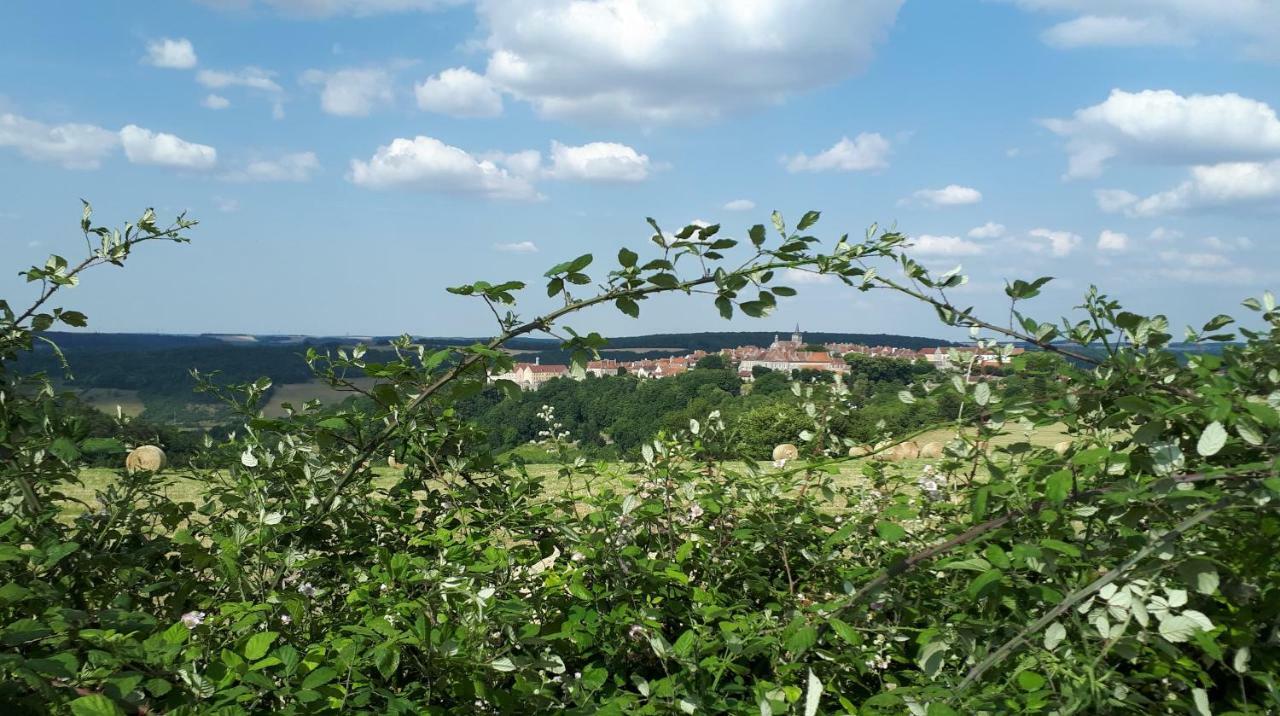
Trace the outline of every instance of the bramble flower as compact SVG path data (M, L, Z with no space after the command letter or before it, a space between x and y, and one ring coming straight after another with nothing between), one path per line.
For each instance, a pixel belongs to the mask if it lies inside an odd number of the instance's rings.
M287 614L285 614L280 617L280 622L285 625L291 624L293 620L291 616Z
M299 586L297 591L304 596L309 598L314 597L317 593L317 589L309 582L305 582Z
M189 630L194 630L203 623L207 615L205 611L193 611L182 614L181 621Z

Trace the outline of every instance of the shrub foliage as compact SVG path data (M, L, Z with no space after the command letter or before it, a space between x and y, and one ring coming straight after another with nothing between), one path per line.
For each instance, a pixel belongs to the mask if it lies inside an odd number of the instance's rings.
M98 263L122 264L142 242L184 241L194 221L159 226L152 211L118 231L93 225L87 205L82 224L90 253L76 266L58 257L24 273L42 289L29 310L0 304L0 697L10 710L80 714L157 713L904 713L1275 712L1280 620L1276 452L1280 442L1280 315L1271 296L1247 300L1248 326L1221 315L1187 338L1223 347L1178 361L1165 317L1136 315L1092 289L1073 318L1041 323L1022 310L1048 279L1010 281L1011 322L1001 326L947 300L961 274L934 275L910 258L905 235L873 228L862 241L822 242L811 234L815 211L789 229L778 214L739 245L710 226L654 233L650 259L624 247L613 267L595 272L591 254L557 265L545 274L556 309L531 319L514 313L521 282L478 282L449 289L490 307L499 328L489 343L430 350L402 337L374 363L364 347L307 356L315 374L365 397L334 410L310 404L276 420L259 412L267 381L224 387L205 375L201 387L239 413L244 426L174 472L200 480L199 498L182 502L165 496L174 474L120 474L78 518L66 516L88 447L45 376L15 373L14 361L55 324L84 325L83 314L49 307L53 297ZM856 290L903 293L935 307L943 324L970 327L979 341L1020 340L1083 365L1017 393L973 368L901 391L903 403L950 392L957 431L942 458L924 468L867 460L860 481L835 479L853 443L831 428L857 411L840 388L796 382L797 410L786 419L802 457L781 467L722 461L736 440L715 411L645 440L633 464L593 463L581 457L551 407L542 412L541 442L559 461L551 474L494 455L484 434L457 409L510 363L502 344L523 335L555 331L580 364L605 342L560 324L576 311L607 303L631 317L656 293L707 295L722 315L763 315L796 290L779 283L788 268L832 276ZM1026 440L1029 430L1065 424L1072 445L1057 452ZM885 425L883 451L913 435ZM346 380L356 372L379 379L371 390ZM404 471L376 471L392 456ZM225 454L238 456L230 469L215 468Z

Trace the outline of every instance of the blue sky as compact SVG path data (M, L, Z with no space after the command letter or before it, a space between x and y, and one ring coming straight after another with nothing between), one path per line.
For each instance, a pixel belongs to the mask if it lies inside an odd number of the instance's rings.
M823 210L822 235L857 234L874 221L915 236L919 258L944 270L961 263L973 279L955 298L1001 316L1004 278L1058 276L1034 312L1045 318L1071 308L1091 282L1140 311L1168 312L1176 327L1237 309L1239 299L1276 285L1280 262L1272 235L1280 209L1280 8L1264 0L865 0L474 0L206 0L202 1L5 3L0 16L0 235L0 294L19 304L31 292L12 273L54 251L77 256L79 198L92 200L102 221L117 222L152 204L163 216L185 210L202 221L190 246L149 246L126 270L102 269L65 300L89 313L93 330L118 331L480 335L490 332L486 310L442 290L470 280L530 280L562 258L646 245L648 215L674 229L692 220L719 222L734 237L776 208L793 217L810 208ZM648 302L638 322L604 310L572 321L575 327L620 335L663 331L784 329L798 322L812 330L947 335L929 311L883 296L807 281L771 318L724 323L710 305L687 299ZM528 292L528 312L549 306L536 289Z

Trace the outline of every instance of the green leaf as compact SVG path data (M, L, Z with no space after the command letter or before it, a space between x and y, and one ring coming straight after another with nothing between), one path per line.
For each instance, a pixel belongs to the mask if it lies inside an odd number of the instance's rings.
M753 245L757 247L761 246L764 242L766 238L766 230L764 226L760 224L756 224L751 227L748 232L749 237Z
M309 673L303 681L301 687L303 689L314 689L331 681L338 676L338 672L332 668L325 666L320 666Z
M490 667L496 671L503 672L510 672L515 670L515 665L509 657L504 656L493 660L490 663Z
M1195 688L1192 690L1193 700L1197 713L1201 716L1212 716L1212 712L1208 695L1206 690L1202 688Z
M636 301L628 297L624 296L619 298L615 302L615 306L623 313L633 318L639 317L639 307Z
M883 539L890 542L895 542L901 540L907 536L907 531L901 526L893 522L879 521L874 525L879 536Z
M1221 422L1215 421L1207 426L1201 434L1197 444L1197 453L1202 456L1207 457L1217 454L1222 449L1226 442L1227 438L1227 432Z
M277 632L271 631L254 633L246 642L243 652L246 659L252 661L256 661L264 656L279 635Z
M801 653L812 647L817 641L817 633L814 627L807 625L802 625L792 629L784 641L784 645L787 650L795 654Z
M1065 501L1071 490L1073 482L1073 476L1069 471L1061 470L1052 474L1046 479L1045 498L1054 503L1060 504Z
M997 568L993 568L975 578L969 585L968 590L970 597L976 599L982 596L987 590L995 585L999 584L1003 577L1003 572Z
M639 256L634 252L625 248L620 248L618 255L618 261L621 266L629 268L635 266Z
M1016 678L1019 687L1028 692L1036 691L1042 688L1046 682L1045 678L1041 675L1032 671L1021 671Z
M1166 617L1159 623L1159 634L1168 641L1175 643L1187 642L1196 634L1203 630L1200 623L1184 614Z
M57 437L51 444L48 451L63 461L69 463L74 461L80 456L80 451L77 447L74 441L66 437Z
M941 640L935 640L924 646L920 651L917 659L917 663L922 672L932 678L936 677L941 672L944 662L944 654L949 648L949 644Z
M984 381L975 385L974 399L977 404L981 406L985 406L990 402L991 394L990 385Z
M797 231L803 231L816 223L820 217L820 212L811 210L806 212L799 221L796 227Z
M810 669L808 672L808 680L805 698L804 712L805 716L816 716L821 698L823 687L821 682Z
M1066 638L1066 628L1060 623L1054 622L1045 631L1043 643L1046 650L1052 651Z
M70 703L71 712L76 716L117 716L124 713L110 698L100 694L93 694L78 698Z

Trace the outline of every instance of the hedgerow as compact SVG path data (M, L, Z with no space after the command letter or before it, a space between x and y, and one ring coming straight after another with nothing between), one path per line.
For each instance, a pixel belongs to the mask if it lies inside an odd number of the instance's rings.
M310 404L276 420L260 413L268 381L228 387L202 375L202 387L239 414L243 428L170 472L120 474L78 518L66 517L86 449L45 376L15 373L12 364L55 324L84 325L82 313L48 307L51 299L96 264L121 264L143 242L185 241L193 220L159 227L152 211L120 231L94 226L87 205L82 224L90 254L75 266L58 257L25 273L42 291L28 310L0 303L0 695L9 710L42 713L832 713L1270 713L1280 708L1276 683L1280 605L1276 452L1280 442L1280 315L1271 296L1247 300L1247 326L1220 315L1187 339L1223 343L1221 351L1177 359L1165 317L1136 315L1092 289L1073 318L1041 323L1023 309L1048 279L1009 282L1010 322L1000 325L952 304L946 292L965 281L957 271L936 276L911 259L905 235L873 228L862 241L821 242L809 233L819 214L750 229L743 245L698 225L669 236L654 225L652 259L623 248L613 268L590 275L591 254L552 267L545 289L559 307L531 319L514 313L522 282L477 282L449 289L491 307L499 329L489 343L429 350L404 336L374 362L364 347L307 356L317 376L365 397L334 411ZM1002 340L1030 343L1085 367L1019 395L964 363L952 377L903 390L902 401L953 391L956 433L942 458L920 470L869 459L856 482L835 479L853 444L830 428L858 410L838 389L798 383L801 459L779 466L720 462L735 439L714 411L645 441L634 464L593 463L579 456L551 408L543 412L542 448L559 459L551 477L493 453L484 434L455 409L511 364L501 347L516 336L555 331L579 364L605 343L560 324L576 311L608 304L633 317L655 293L705 294L723 315L762 316L795 290L779 283L788 269L825 274L857 290L902 293L932 306L948 326L968 326L984 346ZM1045 426L1066 426L1072 445L1060 453L1023 438ZM181 473L204 485L195 501L171 500L163 487ZM390 457L407 466L388 480L372 468ZM884 428L882 451L913 436ZM372 390L345 378L357 372L379 379ZM216 469L225 454L239 455L231 469Z

